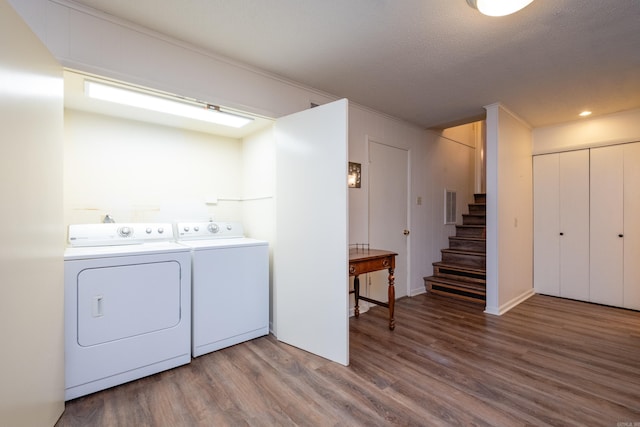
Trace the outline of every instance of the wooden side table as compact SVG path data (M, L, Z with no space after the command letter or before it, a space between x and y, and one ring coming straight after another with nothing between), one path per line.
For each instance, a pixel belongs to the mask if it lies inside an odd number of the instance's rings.
M349 251L349 276L354 276L354 288L355 302L354 313L356 317L359 317L359 300L363 300L389 309L389 329L393 331L395 327L394 310L395 297L394 278L395 259L397 253L385 250L362 248L351 248ZM381 270L388 270L388 302L384 302L365 297L360 295L360 290L359 275Z

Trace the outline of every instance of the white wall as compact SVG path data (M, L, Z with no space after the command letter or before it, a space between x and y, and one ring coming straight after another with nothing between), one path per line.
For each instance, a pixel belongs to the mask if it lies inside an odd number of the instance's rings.
M272 126L243 139L243 193L245 198L242 211L242 222L247 236L258 239L269 241L270 262L269 277L270 289L269 293L270 305L270 330L273 331L274 298L273 273L273 250L276 243L275 192L275 179L276 157L275 141Z
M0 395L0 426L49 426L54 424L64 409L63 269L64 234L62 200L62 173L63 93L62 70L38 39L4 0L0 0L0 113L3 122L0 128L0 196L3 204L0 216L4 228L0 245Z
M275 205L274 201L275 189L275 170L276 166L275 143L272 126L243 139L242 150L242 192L244 199L242 213L243 222L246 234L250 237L271 241L275 240Z
M557 125L538 128L534 129L532 134L533 140L533 155L538 154L576 149L627 142L640 141L640 108L613 114L578 120Z
M240 199L243 195L243 162L242 141L208 134L66 109L65 114L64 179L65 224L101 222L105 214L110 213L117 222L150 222L188 220L237 220L241 218L241 202L222 199ZM214 206L205 203L216 197L220 199Z
M487 293L486 312L493 314L502 314L533 294L533 269L532 265L533 241L533 218L532 167L531 152L532 140L530 127L513 113L500 104L487 106L487 198Z
M482 122L476 122L445 129L439 132L435 132L438 137L436 144L438 148L431 157L432 166L440 169L441 182L439 182L443 193L445 188L457 191L457 223L462 223L462 214L469 212L466 204L474 202L474 196L476 185L476 175L475 171L477 152L481 147L481 136ZM444 194L440 199L442 206L442 212L444 212Z

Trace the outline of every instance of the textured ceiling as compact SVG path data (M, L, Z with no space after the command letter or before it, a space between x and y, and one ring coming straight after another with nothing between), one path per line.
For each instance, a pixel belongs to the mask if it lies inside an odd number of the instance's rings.
M500 18L485 17L470 7L463 0L87 0L77 2L222 55L426 127L437 127L483 116L484 105L500 101L534 127L577 119L580 111L590 109L597 115L640 107L640 0L537 0L517 14Z

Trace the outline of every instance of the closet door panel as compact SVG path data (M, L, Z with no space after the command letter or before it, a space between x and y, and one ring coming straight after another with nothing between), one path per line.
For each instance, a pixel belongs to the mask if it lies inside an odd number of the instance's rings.
M560 296L559 232L559 154L547 154L533 157L534 205L534 288L536 293L556 296Z
M589 150L579 150L559 154L559 191L560 223L559 227L560 241L560 297L589 301L589 164Z
M590 230L590 301L598 303L616 306L623 306L623 238L619 236L624 233L623 226L623 145L591 149L591 165Z
M624 307L640 311L640 143L633 143L624 145L624 261Z

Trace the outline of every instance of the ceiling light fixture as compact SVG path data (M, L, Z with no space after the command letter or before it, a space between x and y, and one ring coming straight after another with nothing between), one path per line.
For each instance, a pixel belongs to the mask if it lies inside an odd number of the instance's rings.
M586 111L586 110L579 113L580 118L581 117L586 117L592 114L592 112L590 111Z
M166 96L147 93L135 89L101 83L85 79L85 94L92 98L134 107L212 123L236 128L240 128L251 122L254 119L231 113L220 111L220 107L211 105L172 99Z
M483 14L489 16L505 16L516 12L522 9L531 3L534 0L467 0L468 4L479 11Z

